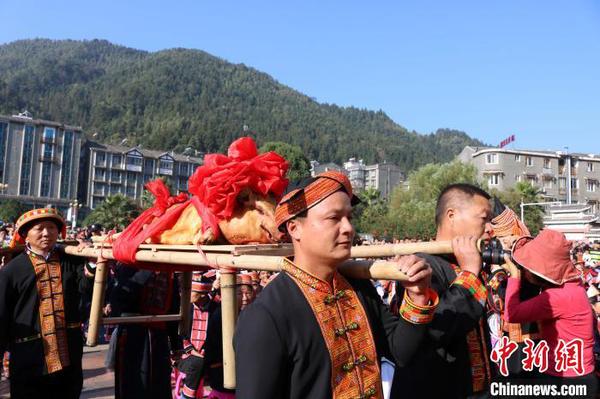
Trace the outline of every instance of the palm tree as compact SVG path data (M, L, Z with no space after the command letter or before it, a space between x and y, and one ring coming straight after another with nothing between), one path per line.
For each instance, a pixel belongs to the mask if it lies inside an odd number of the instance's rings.
M92 211L84 221L85 225L96 223L102 224L105 227L110 229L115 228L121 230L125 228L132 221L139 215L140 209L136 203L131 199L121 194L107 197L104 202L100 204L97 208Z

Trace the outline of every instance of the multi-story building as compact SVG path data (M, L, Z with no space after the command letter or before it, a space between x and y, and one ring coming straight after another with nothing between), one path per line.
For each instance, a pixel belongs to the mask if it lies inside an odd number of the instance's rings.
M318 161L314 160L310 161L311 167L310 171L311 173L312 178L313 177L321 173L328 171L336 171L344 173L348 172L341 166L334 163L328 163L320 164Z
M502 191L514 186L517 182L526 181L539 189L545 201L557 201L569 204L590 204L593 212L599 212L600 196L600 156L592 154L570 153L559 151L540 151L468 146L457 156L462 162L474 164L478 171L479 177L488 183L489 188L495 188Z
M79 166L82 141L82 128L34 118L26 111L20 114L11 116L0 116L0 199L16 199L31 207L51 205L65 212L69 207L69 203L77 199Z
M362 159L357 160L356 158L349 158L349 160L343 164L344 169L345 169L351 184L354 190L360 191L365 189L365 170L366 166Z
M85 172L80 175L83 199L89 208L94 209L110 195L122 194L137 201L141 201L145 183L159 177L165 177L174 191L187 191L188 178L203 161L199 158L168 152L143 149L139 147L128 147L95 143L90 141L86 143L85 150L82 155L82 167Z
M388 198L391 194L394 188L404 181L404 174L397 165L391 164L386 162L365 166L365 189L370 188L377 189L381 194L382 198Z
M347 172L350 181L354 189L358 191L373 188L379 191L383 198L388 198L394 188L404 181L404 175L398 166L386 162L369 165L365 165L362 159L357 161L356 158L351 158L344 164L344 168Z

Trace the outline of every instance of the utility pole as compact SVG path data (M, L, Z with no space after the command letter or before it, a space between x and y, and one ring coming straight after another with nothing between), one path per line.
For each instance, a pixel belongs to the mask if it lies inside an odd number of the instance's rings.
M569 206L572 202L572 192L571 171L571 157L569 154L569 147L567 146L563 148L567 149L566 150L566 156L567 178L567 203Z

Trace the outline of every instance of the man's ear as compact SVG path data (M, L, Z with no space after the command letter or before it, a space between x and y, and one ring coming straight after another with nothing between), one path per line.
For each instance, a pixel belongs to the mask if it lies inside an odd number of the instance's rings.
M445 215L444 215L450 227L453 226L454 220L457 214L457 210L455 208L451 207L450 207L446 209Z
M302 226L300 220L299 221L298 217L287 222L287 228L288 234L293 241L299 241L301 237L302 231Z

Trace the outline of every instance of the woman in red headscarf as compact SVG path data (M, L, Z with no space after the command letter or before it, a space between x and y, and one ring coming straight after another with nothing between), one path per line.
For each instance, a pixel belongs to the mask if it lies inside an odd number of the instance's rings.
M545 228L536 238L524 237L515 242L512 255L514 263L507 257L507 265L510 273L506 293L504 319L510 323L538 322L541 329L540 334L541 342L535 347L529 347L532 362L546 378L548 383L559 385L587 385L586 397L595 397L597 383L594 371L594 362L593 347L594 343L593 316L579 273L572 262L570 255L571 244L562 233ZM524 301L520 300L521 277L540 287L539 295ZM547 357L547 362L539 360Z

